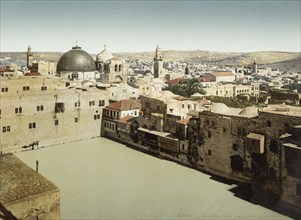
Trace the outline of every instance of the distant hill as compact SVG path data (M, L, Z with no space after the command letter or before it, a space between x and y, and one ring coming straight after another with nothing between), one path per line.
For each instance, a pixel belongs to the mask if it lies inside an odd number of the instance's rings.
M276 69L288 71L293 72L297 72L301 73L301 57L299 57L294 59L278 62L272 63L261 65L259 65L260 69L262 66L262 68L271 67L272 69Z
M260 67L264 67L269 66L275 69L279 69L283 71L294 71L301 72L300 66L301 60L301 52L286 52L268 51L250 52L246 53L238 52L220 52L196 50L184 51L167 50L161 52L165 61L184 61L190 63L200 63L217 65L226 66L247 66L252 64L255 59ZM113 53L114 56L118 57L127 61L138 60L152 60L154 56L154 51L152 52L125 52ZM63 55L63 52L34 52L34 60L47 60L51 61L58 62L59 58ZM12 62L19 61L16 63L20 63L26 62L26 52L2 52L1 57L11 56ZM90 54L95 58L97 54Z

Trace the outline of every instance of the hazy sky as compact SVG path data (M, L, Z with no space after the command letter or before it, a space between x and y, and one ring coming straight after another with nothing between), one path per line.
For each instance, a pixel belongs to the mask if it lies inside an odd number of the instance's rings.
M67 51L77 43L90 53L100 53L105 43L111 52L136 51L154 51L157 44L164 50L189 50L238 51L300 51L300 0L292 1L249 1L245 0L237 1L124 1L73 1L69 0L59 1L29 1L1 0L1 51L25 51L30 44L34 51L58 51L63 52Z

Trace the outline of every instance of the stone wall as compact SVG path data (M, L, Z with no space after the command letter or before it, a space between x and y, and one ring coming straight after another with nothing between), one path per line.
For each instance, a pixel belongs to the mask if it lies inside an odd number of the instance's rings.
M24 78L1 80L1 86L7 86L9 91L1 94L1 114L0 118L1 126L1 153L7 153L22 150L22 146L27 146L38 140L40 146L44 146L72 141L88 138L100 136L101 121L103 105L99 102L105 99L105 104L108 103L107 92L104 90L99 90L95 88L88 88L84 90L73 88L66 88L66 82L60 80L56 78L36 77L37 78L27 77ZM56 103L62 103L62 108L56 110ZM29 87L29 90L23 90L23 87ZM46 87L46 90L41 89Z

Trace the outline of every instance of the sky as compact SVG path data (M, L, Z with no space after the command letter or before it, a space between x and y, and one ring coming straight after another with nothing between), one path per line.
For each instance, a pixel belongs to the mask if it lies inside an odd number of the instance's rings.
M154 51L158 44L162 50L203 50L229 52L277 51L301 52L300 39L300 16L301 0L254 1L250 0L188 1L113 1L65 0L61 1L45 0L40 1L34 0L1 0L0 52L26 51L30 44L33 51L66 52L77 44L89 53L99 53L105 46L112 52L131 52Z

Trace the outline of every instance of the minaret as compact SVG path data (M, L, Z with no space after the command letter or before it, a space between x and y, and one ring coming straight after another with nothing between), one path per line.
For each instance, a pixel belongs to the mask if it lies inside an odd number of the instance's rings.
M158 47L160 46L157 46L155 55L154 60L154 78L159 78L163 79L163 59L160 48Z
M32 53L31 48L32 47L28 46L27 57L27 68L30 69L32 68L33 60L33 51Z
M255 58L253 65L254 69L254 73L257 73L257 63Z

